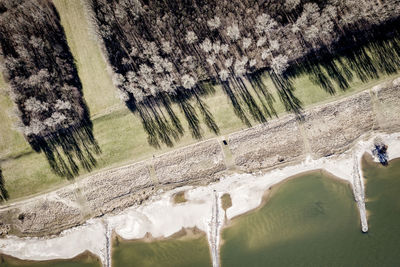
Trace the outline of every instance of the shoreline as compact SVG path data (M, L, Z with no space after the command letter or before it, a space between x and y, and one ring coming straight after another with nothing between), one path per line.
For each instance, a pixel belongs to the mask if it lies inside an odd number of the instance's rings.
M2 258L10 262L15 264L16 263L20 266L25 266L29 267L31 263L39 263L37 262L50 264L56 262L65 262L74 261L78 262L85 259L90 258L94 262L99 261L97 262L101 262L101 260L98 256L94 254L89 251L85 251L80 254L72 258L64 259L55 259L42 261L28 260L22 260L18 258L8 255L4 254L0 254L0 258Z
M328 159L308 160L300 164L290 166L260 175L244 174L226 176L218 182L206 186L179 188L166 192L159 196L155 196L141 207L132 207L116 216L110 216L100 219L93 219L89 224L65 231L59 236L51 239L10 237L0 240L0 251L4 254L22 259L37 260L65 259L72 258L87 250L104 260L106 255L104 248L106 231L103 220L112 228L116 235L128 240L135 239L141 239L150 233L153 240L167 239L186 228L196 227L200 233L206 233L208 229L206 221L210 218L212 202L210 197L214 190L231 194L232 206L227 209L228 222L237 217L258 209L265 199L265 194L269 189L296 177L309 171L323 170L344 182L352 184L351 175L353 162L348 163L353 157L354 150L359 151L361 156L366 152L370 154L370 149L375 135L368 140L360 141L354 148L343 155L333 157ZM391 160L400 157L400 133L390 135L378 134L389 147L388 154ZM173 194L182 190L186 191L188 201L184 203L173 204ZM75 247L68 254L60 250L58 244L62 243L64 248ZM152 228L131 223L142 218L143 224L152 224ZM82 242L82 233L90 236L91 242ZM180 217L180 222L169 220L177 217L176 214L184 215L184 220ZM251 196L251 200L242 197L244 196ZM97 237L87 232L97 233ZM252 191L250 195L243 192ZM144 216L150 220L143 220ZM79 249L75 244L80 244ZM249 179L243 179L243 175ZM170 214L167 218L164 214ZM137 208L141 208L139 213ZM162 211L161 216L157 216Z
M291 114L254 127L217 138L207 140L160 155L148 160L94 174L67 186L31 199L0 206L0 224L11 230L3 232L22 237L47 237L59 234L63 231L83 224L90 218L102 217L107 214L117 214L126 208L146 202L149 198L162 192L186 185L206 185L216 181L225 176L241 172L248 173L261 172L265 173L274 169L301 163L308 158L328 158L333 155L339 155L350 149L364 133L383 132L400 132L400 77L390 83L385 83L349 97L304 111L302 121L297 120L295 115Z
M29 202L15 203L6 208L0 207L0 218L12 218L21 213L27 215L21 221L15 219L14 226L22 233L39 233L48 230L46 237L20 237L9 235L0 240L0 253L31 260L69 259L87 250L99 256L105 267L110 265L110 238L113 232L125 239L141 239L149 232L154 238L170 237L184 228L198 228L201 232L209 233L212 218L214 189L219 196L218 209L222 210L220 198L222 194L229 193L233 205L217 216L226 216L228 221L260 206L267 189L295 175L309 171L323 169L334 176L351 184L356 202L364 201L364 184L361 172L359 190L355 190L354 172L355 166L359 166L363 154L370 151L375 137L380 136L388 146L389 160L400 157L400 122L399 118L400 78L391 85L375 87L370 90L342 100L305 111L305 122L300 124L289 115L264 125L257 126L227 136L228 147L232 153L237 173L224 164L225 156L220 140L209 140L156 157L151 163L143 162L116 169L77 182L77 184L37 198ZM185 191L186 202L175 204L173 198L179 191ZM82 207L77 199L79 194L87 200ZM359 205L361 221L367 215ZM311 153L304 153L306 144L311 148ZM216 233L222 230L217 221ZM298 133L301 126L306 136ZM221 238L217 234L215 241L220 243ZM282 132L287 134L282 138Z
M351 191L352 189L352 184L347 180L337 177L328 171L324 169L315 169L313 170L308 170L303 172L297 173L282 180L272 185L266 189L262 197L262 199L260 205L253 209L247 211L243 213L237 215L229 219L226 222L223 227L222 230L231 226L232 223L234 223L233 221L240 217L245 216L251 213L256 212L260 209L265 205L267 205L270 198L275 194L274 190L278 189L280 186L292 180L308 174L312 174L316 172L320 172L324 173L324 175L329 177L329 179L332 179L345 184L351 187ZM352 191L353 197L354 195Z

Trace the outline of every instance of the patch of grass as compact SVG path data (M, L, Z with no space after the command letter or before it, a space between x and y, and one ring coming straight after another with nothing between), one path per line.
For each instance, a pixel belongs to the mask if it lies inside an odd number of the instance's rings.
M173 200L175 204L183 203L187 201L187 199L185 197L185 191L181 191L179 192L174 194L173 196Z
M67 0L54 0L53 2L57 9L61 18L61 22L67 37L68 44L75 59L83 87L84 97L90 109L92 117L108 111L113 107L117 107L121 108L123 105L120 100L116 98L116 91L107 72L107 66L100 49L94 36L89 29L89 25L85 15L84 9L80 0L73 1Z
M1 72L0 73L0 89L2 89L6 87L6 82L5 84L4 78Z
M224 210L225 211L232 206L232 200L230 194L226 193L221 197L222 207Z
M23 136L16 129L16 125L15 120L12 115L13 111L13 103L8 94L7 86L5 82L0 72L0 162L1 164L1 159L9 157L14 157L25 152L31 148L25 141Z
M91 37L83 8L80 1L54 0L55 5L60 15L71 51L75 59L83 86L84 97L91 112L94 130L94 135L102 151L95 172L101 169L116 167L140 160L197 142L191 135L186 121L176 105L172 107L181 121L185 129L185 133L174 147L163 147L156 149L147 143L147 136L137 114L133 114L115 97L116 93L106 68L106 64L96 40ZM15 123L14 119L8 115L12 109L12 102L4 90L0 90L0 163L11 201L19 198L26 197L70 183L52 173L45 157L41 154L35 153L24 139L13 127ZM379 79L363 83L355 79L345 92L338 90L336 95L332 96L313 83L305 75L294 79L295 94L302 102L304 107L309 107L320 103L327 102L364 90L384 81L392 79L398 75L383 76ZM224 135L247 128L235 114L230 101L220 86L216 86L214 94L203 97L220 129L220 134ZM280 114L284 114L285 110L269 77L266 74L263 78L265 83L275 97L275 109ZM215 137L202 122L203 139ZM0 77L0 88L5 87L4 82ZM77 180L88 174L84 172ZM199 114L199 108L192 102ZM257 124L251 119L253 125Z
M105 115L97 117L93 119L95 137L102 151L95 171L105 168L118 167L133 162L141 160L184 146L197 142L190 134L185 121L176 106L174 107L186 130L185 134L173 148L164 146L160 149L156 149L147 143L147 136L137 115L132 114L128 109L122 108ZM2 164L7 189L10 195L10 199L16 199L66 184L68 182L52 173L44 156L31 151L23 137L7 125L1 130L14 133L16 142L2 142L2 153L7 149L9 157ZM217 86L215 95L205 97L205 101L208 105L217 123L221 130L221 134L226 134L246 128L236 116L229 101L221 89ZM357 84L346 92L333 96L327 94L321 89L313 84L305 77L294 81L302 85L296 92L304 103L310 106L318 103L325 102L362 90L391 77L386 78L366 84ZM203 140L216 136L205 129ZM277 111L283 114L284 109L277 100ZM17 155L16 159L9 156L11 155ZM85 176L85 172L83 172L80 178ZM4 109L3 103L0 108ZM203 129L207 128L202 124Z

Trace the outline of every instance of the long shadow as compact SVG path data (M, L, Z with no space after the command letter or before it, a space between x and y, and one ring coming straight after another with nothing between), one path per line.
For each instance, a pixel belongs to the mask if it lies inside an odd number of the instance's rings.
M93 0L88 3L88 7L93 13L94 24L100 26L98 33L104 44L105 53L110 64L120 76L116 83L120 90L126 92L127 96L124 100L128 108L134 113L139 115L144 129L147 134L148 143L156 148L164 144L171 147L183 135L184 129L178 115L171 105L176 106L187 124L187 128L194 139L201 139L204 135L202 124L211 132L218 135L220 130L209 108L206 104L204 97L215 92L213 86L219 84L230 100L235 113L245 125L251 126L252 122L263 123L276 114L273 104L275 100L262 81L262 71L243 77L236 77L231 67L231 77L226 81L222 81L213 77L211 67L203 66L207 73L209 79L200 81L190 89L177 88L174 93L166 93L159 90L157 94L147 95L143 99L133 94L126 84L135 82L136 76L131 74L136 73L143 64L152 66L153 62L140 54L146 49L140 39L155 43L161 48L160 41L152 28L151 23L146 16L136 21L132 31L126 32L119 23L114 9L104 1ZM179 19L185 14L198 11L190 5L179 5L179 1L156 2L170 11ZM172 50L172 55L166 54L160 50L154 53L165 59L169 59L177 73L186 73L184 67L177 60ZM177 44L184 53L205 60L197 47L190 45ZM205 34L210 33L210 37L220 38L206 28L198 31ZM181 39L183 32L174 30L173 34L176 38ZM106 19L105 17L112 18L113 23ZM201 27L200 25L194 23L193 27ZM101 29L108 28L106 32Z
M78 175L79 175L80 166L87 171L90 171L98 164L95 156L100 154L101 150L93 134L93 127L91 121L85 119L79 124L66 129L60 130L48 136L44 137L37 136L30 138L29 142L32 148L38 153L43 152L48 162L53 171L58 175L70 179Z
M12 89L20 97L15 100L21 115L21 120L26 128L31 127L33 117L32 112L26 109L26 100L33 98L39 99L47 105L46 109L47 113L43 119L44 114L36 115L42 125L52 125L40 131L25 132L25 136L34 151L44 154L52 170L58 175L69 179L78 175L81 168L90 171L96 166L96 157L101 151L93 134L93 128L88 108L83 97L82 86L72 54L67 43L65 33L60 23L60 16L52 3L35 0L15 2L15 7L6 13L11 19L16 17L23 18L18 21L18 26L11 29L4 27L0 30L0 35L7 38L0 38L0 47L5 55L21 63L15 68L6 66L5 72ZM44 69L50 74L45 83L32 84L24 82L21 78L29 79ZM69 124L51 124L44 119L49 118L58 112ZM27 55L21 58L17 52L23 46ZM69 103L65 108L57 108L60 100ZM32 41L32 35L37 39ZM12 31L18 29L17 33Z
M393 22L379 26L367 33L348 32L339 43L329 49L325 47L308 55L296 64L292 65L286 73L290 80L291 79L304 74L309 76L310 80L331 94L335 94L337 89L344 91L350 87L350 84L356 76L361 82L367 82L372 79L377 79L382 75L390 75L398 72L400 68L400 32L398 29L400 25L398 20Z
M98 34L102 38L106 55L110 64L118 75L115 83L120 90L126 93L125 103L132 112L138 114L148 137L148 143L158 148L163 144L171 147L184 134L184 128L172 105L177 107L187 123L190 133L194 139L201 139L204 133L201 120L212 133L219 134L219 129L204 99L207 94L214 93L205 84L219 84L230 101L236 116L249 128L253 123L266 123L269 118L278 117L274 106L275 100L269 88L263 83L262 75L268 71L278 96L286 111L295 113L298 119L302 119L303 103L295 96L294 78L306 74L312 82L318 85L330 94L335 94L339 90L347 90L356 76L363 82L378 78L381 73L389 74L397 72L399 65L399 54L400 48L399 39L398 22L392 21L383 26L373 27L366 31L351 29L340 29L343 33L337 42L328 47L320 45L318 49L311 46L305 48L309 53L301 59L294 58L290 68L283 73L278 74L269 69L253 70L242 77L235 76L232 64L221 66L215 63L209 64L208 52L203 53L195 41L187 41L186 36L188 30L196 32L197 40L212 39L213 45L227 41L215 31L208 29L205 23L193 23L192 18L199 17L209 18L206 14L202 14L203 4L218 5L217 1L144 1L147 9L155 12L146 12L146 16L136 14L134 9L125 10L126 14L121 14L112 1L90 0L88 6L94 15L92 19L98 27ZM175 88L183 82L179 79L186 74L202 77L208 81L201 80L189 90L184 88ZM164 76L174 76L173 86L162 90L157 87L162 87L158 81L164 79ZM161 44L164 39L173 41L178 51L166 52ZM155 18L167 13L172 26L163 28L162 23ZM237 42L234 49L239 55L234 54L237 60L246 54ZM191 69L185 60L180 60L189 56L192 62L201 62ZM222 68L231 75L222 81L218 77ZM169 70L164 69L159 66L165 60L171 63ZM300 4L289 16L301 11Z
M187 124L187 128L194 139L201 139L204 135L204 131L201 124L202 121L208 130L216 134L220 132L214 118L205 102L204 103L203 97L214 92L214 88L206 84L209 82L199 83L191 89L179 88L172 94L166 93L161 91L154 95L149 95L139 101L132 93L127 92L128 98L124 100L126 105L132 112L140 117L143 128L147 134L147 140L150 145L155 147L160 148L163 144L170 147L183 136L185 129L179 117L183 117ZM99 33L103 41L106 54L110 63L123 77L127 77L130 71L137 71L137 66L143 63L140 59L135 59L141 62L136 64L123 64L124 60L133 58L130 52L133 48L126 38L129 37L120 28L113 24L109 24L104 18L114 14L114 10L100 1L90 1L90 8L96 14L93 18L95 24L100 25L107 25L112 29L109 35L105 36ZM145 37L148 41L159 42L154 38L152 29L149 28L150 22L140 20L135 22L135 26L141 37ZM134 41L140 54L144 48L141 44ZM171 59L174 68L179 69L182 67ZM135 32L131 32L129 38L135 39ZM182 116L178 116L178 111ZM165 3L173 5L173 3Z
M155 97L148 97L138 103L131 94L130 100L125 102L127 106L133 113L137 113L141 120L144 129L147 134L148 143L153 146L159 148L163 144L171 147L181 138L185 131L181 121L173 108L173 104L177 106L180 112L184 117L188 125L188 128L193 138L200 139L203 137L203 130L200 124L200 118L196 106L200 113L202 120L208 129L215 134L219 134L219 128L207 105L201 98L210 93L211 88L205 85L198 85L191 90L183 89L178 90L175 94L171 95L166 93L162 93Z
M4 201L7 201L9 197L9 195L7 189L5 187L5 183L4 178L2 173L2 169L0 167L0 203Z
M301 117L302 107L302 102L294 95L294 91L295 89L291 81L287 76L283 75L276 74L274 71L270 71L270 76L274 84L278 91L278 94L282 103L283 103L286 110L286 111L295 113L299 118Z

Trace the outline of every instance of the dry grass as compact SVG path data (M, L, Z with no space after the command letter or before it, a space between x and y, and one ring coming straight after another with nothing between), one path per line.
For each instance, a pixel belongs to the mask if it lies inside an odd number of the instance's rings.
M175 204L183 203L187 201L187 199L185 197L185 191L180 191L182 192L175 193L173 196L173 200Z
M222 205L222 207L224 210L225 211L232 206L232 200L230 194L226 193L221 197Z

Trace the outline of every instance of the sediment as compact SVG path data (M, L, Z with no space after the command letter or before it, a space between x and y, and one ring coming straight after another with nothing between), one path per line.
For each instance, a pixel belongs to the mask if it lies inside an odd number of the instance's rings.
M100 172L87 177L61 189L27 200L0 207L0 232L23 236L46 236L57 234L66 229L82 224L88 219L120 211L127 207L138 204L160 191L184 185L205 184L215 181L228 172L221 140L214 138L164 154L145 161L135 163L124 167ZM274 168L303 161L309 156L315 159L340 154L349 149L361 136L373 131L391 133L400 131L400 78L395 81L377 86L373 88L337 101L306 110L300 119L293 115L286 115L278 119L227 136L227 146L231 153L237 168L242 171L249 172Z

